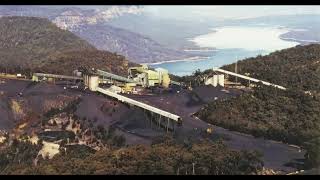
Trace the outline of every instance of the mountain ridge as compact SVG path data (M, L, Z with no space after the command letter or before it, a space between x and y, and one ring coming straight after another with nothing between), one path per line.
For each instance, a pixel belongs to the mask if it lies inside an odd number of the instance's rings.
M124 57L116 54L105 51L99 51L91 44L69 31L60 29L53 23L47 19L35 17L0 17L0 28L0 62L1 70L5 72L9 69L9 71L14 72L25 71L26 74L36 71L43 71L44 69L49 73L53 73L71 74L74 68L78 68L80 64L88 67L103 68L107 70L115 70L113 71L121 74L126 73L128 62ZM71 66L67 66L63 63L74 64ZM111 65L116 66L111 68ZM118 70L114 67L119 67ZM61 64L55 64L59 62Z
M140 63L150 63L162 61L166 61L174 59L181 59L190 57L193 55L170 49L165 47L150 38L130 31L104 24L105 25L96 25L82 25L76 28L74 28L70 31L83 38L92 44L94 44L96 48L101 50L105 50L118 53L128 58L130 61Z
M127 29L118 27L113 27L109 22L114 19L118 19L129 14L136 15L140 13L141 9L138 7L117 7L113 6L105 9L82 9L78 7L64 7L60 8L42 7L31 6L31 7L20 6L0 7L3 16L13 15L18 16L27 16L44 17L49 19L62 29L68 30L78 34L82 38L90 42L99 49L115 52L124 56L129 59L138 63L146 63L182 59L197 55L194 53L188 53L170 46L168 47L143 34L131 31ZM105 31L102 33L96 33L98 27L100 32ZM83 33L84 29L89 32ZM138 44L132 43L137 40ZM108 38L104 38L107 33Z

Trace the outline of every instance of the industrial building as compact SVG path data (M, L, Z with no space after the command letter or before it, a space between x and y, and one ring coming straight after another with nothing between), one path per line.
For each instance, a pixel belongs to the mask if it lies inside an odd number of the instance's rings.
M140 67L133 67L129 68L128 72L129 76L128 78L140 84L144 87L148 87L159 86L166 88L168 88L170 84L170 80L168 71L167 70L162 68L158 68L154 70L150 70L147 65L143 65Z
M88 90L95 91L96 91L99 85L99 76L94 74L85 74L83 78L84 78L84 85L90 89Z
M137 89L147 87L160 86L164 88L168 88L170 84L170 80L169 75L167 70L160 68L153 70L148 69L146 65L139 67L133 67L129 69L129 76L128 78L97 69L93 69L81 71L77 70L73 71L73 76L58 75L54 74L34 73L31 81L39 82L40 81L48 81L57 79L74 80L79 80L83 81L84 86L91 91L101 93L110 97L115 98L120 101L128 104L132 106L135 106L144 110L144 112L151 112L151 120L156 119L159 126L165 127L167 131L175 130L175 125L181 126L182 122L181 117L171 113L143 103L137 101L118 94L121 93L133 93L137 91ZM111 86L107 88L98 86L101 85L111 85ZM175 84L179 84L177 81Z
M215 87L219 86L217 85L224 87L225 78L223 74L218 74L220 75L214 75L211 77L206 77L204 80L204 84L207 85L211 85Z

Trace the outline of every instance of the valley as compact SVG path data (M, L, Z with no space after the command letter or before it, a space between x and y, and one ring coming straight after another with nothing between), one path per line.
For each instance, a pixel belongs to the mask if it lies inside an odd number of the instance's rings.
M236 7L214 6L184 7L178 10L174 7L138 6L0 6L0 85L0 174L57 175L99 175L276 175L314 173L319 170L320 130L319 108L320 102L320 49L317 26L319 13L304 14L314 8L301 7L298 14L287 11L271 12L270 7L261 7L267 12L261 16L259 11L244 12Z

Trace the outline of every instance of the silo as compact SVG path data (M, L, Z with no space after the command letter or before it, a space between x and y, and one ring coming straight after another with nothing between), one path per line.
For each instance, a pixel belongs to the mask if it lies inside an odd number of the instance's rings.
M158 82L160 86L161 84L164 88L168 88L170 83L170 79L169 77L168 70L161 68L156 68L155 71L158 72Z
M89 76L89 89L92 91L96 91L97 88L99 84L99 77L97 76Z
M215 87L217 87L218 81L218 75L214 75L213 77L213 81L212 85Z
M220 75L218 75L218 83L220 86L224 87L224 75L222 74Z

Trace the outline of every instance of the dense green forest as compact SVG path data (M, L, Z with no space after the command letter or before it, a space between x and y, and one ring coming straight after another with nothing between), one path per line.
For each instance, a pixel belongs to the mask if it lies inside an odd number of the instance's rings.
M122 56L106 51L100 51L90 44L67 30L62 30L48 20L43 18L29 17L0 17L0 72L13 73L21 72L28 75L32 72L44 72L51 73L72 74L72 71L81 66L86 67L101 68L112 72L122 74L127 72L128 61Z
M217 100L210 103L205 106L199 111L196 114L199 118L212 124L232 130L249 134L259 137L263 137L267 139L271 139L287 143L299 145L306 149L304 168L311 168L320 166L320 101L320 97L308 95L302 91L290 89L287 91L283 91L275 88L263 86L258 86L253 92L245 93L237 97L231 98L227 100Z
M273 139L294 144L302 145L305 142L316 137L320 136L320 99L319 97L307 95L303 92L295 90L282 91L271 87L262 86L257 88L252 92L243 94L237 97L226 100L220 100L214 101L208 104L196 114L202 119L214 124L231 129L251 134L259 137L263 136L269 139Z
M83 67L88 69L91 68L97 68L105 70L116 74L123 75L127 75L128 66L132 66L136 64L127 61L123 56L105 51L91 50L84 50L82 51L75 51L65 52L61 54L54 58L50 58L45 64L39 71L62 74L71 74L73 70L80 68L78 67ZM66 68L60 68L62 67L68 67Z
M305 46L299 46L292 48L274 52L266 56L260 56L249 58L239 61L237 65L238 73L244 75L248 73L250 77L252 77L274 83L285 87L292 88L297 88L306 91L320 91L320 44L313 44ZM223 66L222 69L228 70L234 72L235 68L235 63L229 65Z
M220 142L213 143L205 142L189 145L176 144L171 138L165 138L164 140L156 143L151 146L144 145L140 145L118 148L114 148L98 151L92 151L84 146L80 146L67 148L67 151L60 154L49 160L40 159L35 165L34 159L37 155L39 148L37 145L32 145L29 143L15 141L11 146L0 151L0 174L120 174L124 175L129 174L177 174L182 175L189 174L209 174L213 175L226 174L255 174L262 170L263 164L260 154L256 152L238 151L229 150L225 145Z

